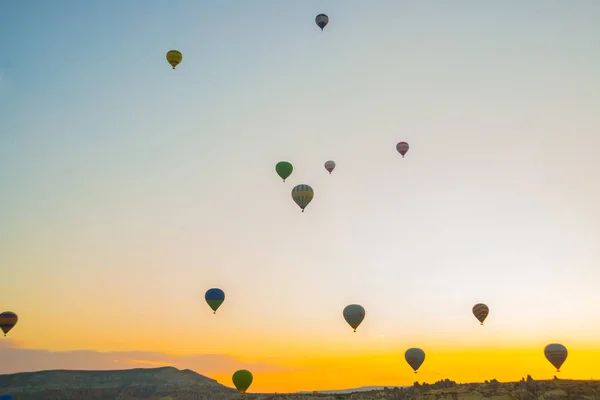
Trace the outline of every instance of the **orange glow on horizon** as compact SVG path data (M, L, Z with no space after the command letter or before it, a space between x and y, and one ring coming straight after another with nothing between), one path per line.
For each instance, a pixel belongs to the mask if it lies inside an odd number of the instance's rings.
M295 368L291 371L254 373L254 380L249 393L270 392L288 392L353 388L363 386L411 386L415 381L431 383L447 378L460 383L477 382L494 379L504 382L517 381L529 375L538 380L551 379L555 376L564 379L590 379L599 377L593 375L600 354L600 350L572 349L559 374L544 357L542 350L507 350L498 350L427 352L426 361L416 375L405 362L403 353L349 357L298 358L284 364ZM231 376L224 374L214 374L209 376L227 386L232 386Z

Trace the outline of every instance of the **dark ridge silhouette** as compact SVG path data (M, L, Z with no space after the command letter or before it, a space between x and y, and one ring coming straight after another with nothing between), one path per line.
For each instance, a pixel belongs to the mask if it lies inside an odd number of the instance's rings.
M225 399L236 393L236 390L222 385L216 381L188 369L180 370L174 367L161 367L157 368L139 368L127 370L54 370L0 375L0 393L12 393L17 400L24 399L30 400L45 399L99 400L110 399L130 400L139 399L155 399L165 396L169 396L185 399Z
M0 375L0 394L11 393L18 400L156 400L170 395L174 400L240 400L241 396L233 389L188 369L180 370L174 367L160 367L158 368L141 368L126 370L56 370ZM569 380L565 379L535 380L528 375L517 382L502 382L492 379L477 383L458 383L449 379L443 379L431 384L415 382L412 386L402 387L365 387L345 390L287 394L262 394L251 391L243 397L249 400L285 400L298 399L311 400L315 399L324 400L464 400L483 399L506 400L531 400L539 398L573 400L591 400L600 399L600 381Z

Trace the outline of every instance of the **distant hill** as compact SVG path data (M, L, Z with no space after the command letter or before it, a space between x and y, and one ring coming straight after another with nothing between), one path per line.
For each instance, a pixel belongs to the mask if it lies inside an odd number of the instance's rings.
M408 386L365 386L361 387L348 389L330 390L319 390L318 393L325 394L345 394L357 392L374 391L378 391L383 390L386 388L391 389L396 388L404 388ZM302 392L297 392L297 394L312 394L314 391L300 391Z
M157 399L168 395L180 400L228 399L237 394L236 390L220 384L216 381L189 370L179 370L173 367L160 367L162 368L98 371L66 370L57 370L0 375L0 393L10 393L18 400L62 400L66 399L75 400L128 400Z

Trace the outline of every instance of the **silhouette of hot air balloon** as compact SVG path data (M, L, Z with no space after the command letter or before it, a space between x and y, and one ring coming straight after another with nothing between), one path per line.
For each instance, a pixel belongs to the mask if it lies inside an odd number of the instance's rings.
M544 352L545 356L550 363L557 369L557 372L560 372L560 368L563 364L567 358L568 352L565 346L561 344L550 344L545 347Z
M356 304L352 304L345 307L343 311L343 316L347 323L352 327L355 333L358 327L364 319L366 314L364 308L360 305Z
M474 305L472 309L472 311L474 315L479 321L481 325L484 325L485 320L489 314L489 310L488 306L482 303L477 303L479 304Z
M329 21L329 17L325 14L320 14L316 16L315 20L316 24L320 27L323 32L324 27L325 28Z
M276 171L279 176L283 179L283 182L290 176L293 171L293 167L291 163L284 161L282 161L276 164Z
M302 210L304 212L305 207L311 202L314 196L314 192L312 188L308 185L304 184L296 185L292 190L291 194L293 199L296 203Z
M423 363L425 358L425 354L423 350L419 348L409 348L405 353L405 358L407 362L413 369L416 373L419 368Z
M232 379L233 383L240 393L243 395L250 386L253 380L253 377L251 372L247 370L238 370L233 374Z
M174 69L176 68L179 63L181 63L182 59L182 53L176 50L172 50L167 53L166 58L168 62L172 67Z
M401 154L403 158L409 149L409 144L406 142L399 142L396 146L397 151Z
M326 170L331 174L334 169L335 169L336 165L334 161L330 160L324 164Z
M216 288L212 288L207 290L205 294L205 299L209 306L213 311L215 314L217 310L221 305L224 301L225 297L223 290Z
M18 321L18 317L15 313L8 311L7 311L0 314L0 329L4 332L4 336L16 325Z

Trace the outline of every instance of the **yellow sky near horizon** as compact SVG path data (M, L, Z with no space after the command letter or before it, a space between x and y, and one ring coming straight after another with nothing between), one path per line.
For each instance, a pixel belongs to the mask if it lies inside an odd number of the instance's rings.
M289 392L305 390L326 390L350 388L364 386L411 386L415 381L432 383L438 380L447 378L461 383L478 382L494 379L505 382L516 381L529 374L535 379L552 379L554 375L564 379L599 379L600 375L597 371L597 361L600 356L600 349L571 351L567 360L558 374L543 356L543 349L527 350L504 349L500 350L426 352L426 359L416 375L405 361L402 352L390 354L378 354L353 357L328 357L299 360L290 364L307 369L277 372L266 372L254 374L254 383L248 392ZM216 374L209 376L230 387L231 378L225 374Z
M567 360L558 375L543 354L543 348L548 341L517 343L511 346L477 342L458 344L450 340L421 345L417 342L389 342L381 341L379 345L360 345L362 333L341 332L337 345L334 341L326 342L272 342L256 340L245 342L244 346L223 346L230 350L226 353L236 360L230 364L231 373L215 372L209 363L195 369L193 364L178 365L177 358L194 354L185 352L168 351L178 347L163 341L163 352L173 354L173 361L160 361L152 358L152 353L139 359L121 360L131 367L150 367L170 365L180 368L190 368L201 374L212 378L227 386L231 386L231 374L237 369L246 368L252 371L252 363L261 363L254 371L254 382L249 392L290 392L304 390L320 390L339 389L363 386L410 385L415 381L432 383L437 380L447 378L460 382L476 382L493 379L504 381L515 381L528 374L537 379L549 379L555 375L567 379L583 379L598 378L594 373L600 354L600 347L596 344L566 343L569 353ZM414 346L421 347L426 353L426 359L418 374L414 374L404 359L404 350ZM157 352L157 343L150 343L145 347L141 342L136 350L151 349ZM94 369L94 359L92 354L88 361L89 369ZM19 348L28 348L24 342L14 341ZM84 347L74 342L72 350ZM484 334L487 327L476 327ZM111 351L118 351L114 345ZM216 351L207 354L220 353Z
M278 352L276 348L263 347L260 356L229 354L234 358L229 362L207 362L200 365L181 359L187 355L174 356L166 360L161 360L158 353L138 353L131 355L109 352L91 352L87 354L79 354L78 364L68 364L67 369L89 369L148 368L163 366L173 366L180 369L192 369L201 374L217 380L221 384L232 387L231 374L238 369L248 369L253 372L254 382L248 392L292 392L304 390L323 390L342 389L363 386L407 386L416 381L432 383L440 379L449 379L462 383L496 379L502 382L515 381L530 374L535 379L551 379L554 375L564 379L598 379L597 362L600 356L600 346L568 345L569 355L559 374L543 356L543 346L534 347L515 346L502 348L488 348L472 346L422 346L426 354L426 359L416 375L404 360L405 347L393 349L366 349L329 352L327 348L321 347L306 354L287 352ZM112 362L108 364L99 363L96 356L103 356ZM66 351L50 353L58 356L70 354ZM20 342L14 340L13 345L26 350ZM14 361L18 362L18 353L11 353ZM57 362L58 368L66 368Z

